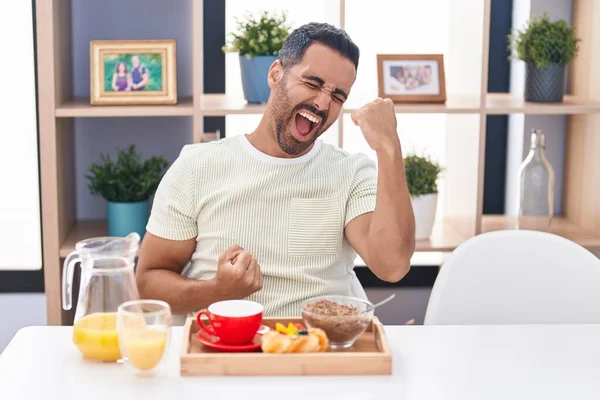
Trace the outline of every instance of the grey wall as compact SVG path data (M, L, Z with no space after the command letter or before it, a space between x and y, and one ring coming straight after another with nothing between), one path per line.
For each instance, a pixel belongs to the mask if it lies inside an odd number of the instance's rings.
M73 52L73 84L74 96L89 96L89 41L94 40L146 39L175 39L177 48L177 89L179 97L189 97L192 93L192 0L179 0L175 2L162 0L130 0L126 1L114 0L72 0ZM89 194L86 181L84 177L92 163L100 160L100 154L109 153L114 156L116 148L124 148L134 143L143 156L164 155L171 163L179 153L182 146L192 141L192 117L164 118L77 118L75 124L77 218L82 219L96 219L105 217L105 203L103 199L93 197Z
M0 325L0 354L13 338L16 333L22 328L29 326L41 326L46 325L46 303L45 294L41 293L0 293L0 314L2 322Z
M91 118L79 119L75 121L76 137L75 141L76 155L76 185L77 215L78 219L97 219L106 218L106 201L99 197L94 197L89 193L85 177L92 162L100 162L100 154L110 154L114 157L116 148L123 148L135 143L137 151L145 157L156 155L163 155L170 163L177 157L183 145L192 141L192 118L182 117L180 118Z
M554 213L558 215L562 214L563 203L562 198L565 152L566 116L562 115L510 115L509 124L506 182L506 214L516 215L518 176L518 170L519 166L529 151L531 129L543 129L546 134L546 151L547 157L555 172L555 184ZM545 11L552 20L559 19L572 20L572 0L514 0L513 11L513 27L521 29L525 21L532 16L541 16ZM513 61L511 69L511 92L518 96L522 96L524 92L524 80L525 70L523 61Z
M89 95L89 41L94 40L139 40L176 39L177 55L178 94L184 96L191 96L192 90L192 0L167 1L163 0L72 0L73 58L74 75L73 80L75 95Z

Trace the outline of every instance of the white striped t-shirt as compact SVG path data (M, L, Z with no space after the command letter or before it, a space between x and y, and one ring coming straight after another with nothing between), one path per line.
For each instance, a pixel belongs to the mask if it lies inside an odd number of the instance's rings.
M195 279L209 279L215 276L219 256L234 242L252 254L259 263L263 278L263 288L248 298L265 306L265 316L299 316L303 301L315 296L329 294L349 295L367 298L353 270L356 253L345 238L343 229L349 221L360 215L374 210L376 197L376 167L374 162L362 154L354 155L318 140L307 154L294 158L278 158L262 153L249 142L244 134L219 141L185 146L162 180L156 193L147 229L152 234L170 240L197 239L197 245L190 262L183 270L184 277Z

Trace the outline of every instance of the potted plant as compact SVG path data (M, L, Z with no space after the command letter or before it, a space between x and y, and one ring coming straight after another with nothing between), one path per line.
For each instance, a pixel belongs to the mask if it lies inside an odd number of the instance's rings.
M94 163L90 168L90 174L85 176L89 180L88 187L92 195L103 197L107 202L108 230L109 236L125 236L132 232L136 232L143 238L149 214L149 199L155 192L159 183L168 167L167 161L162 157L152 157L144 161L135 150L135 146L131 144L129 148L118 151L116 162L112 160L109 155L101 155L101 164Z
M284 12L270 15L266 10L257 18L248 13L244 21L236 20L238 27L238 33L231 33L231 40L222 49L226 52L238 52L241 72L242 83L245 99L250 103L266 103L271 92L267 82L268 71L271 65L275 61L284 42L290 32L291 28L286 22L288 15Z
M579 40L576 36L574 29L564 20L550 21L546 13L542 17L533 17L523 30L516 30L508 35L509 41L510 58L523 60L526 64L525 100L533 102L561 102L563 98L565 85L565 67L577 56Z
M416 155L410 155L404 158L404 163L406 178L415 216L415 240L421 240L428 239L431 235L434 223L436 213L438 197L437 179L442 170L441 166L427 157Z

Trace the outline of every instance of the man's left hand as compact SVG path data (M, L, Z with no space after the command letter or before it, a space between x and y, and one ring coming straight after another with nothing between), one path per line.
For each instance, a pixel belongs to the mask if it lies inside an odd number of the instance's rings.
M389 98L383 99L378 97L377 99L352 112L351 117L355 125L359 126L367 142L372 149L376 151L381 150L386 147L396 149L400 144L396 129L397 125L394 104Z

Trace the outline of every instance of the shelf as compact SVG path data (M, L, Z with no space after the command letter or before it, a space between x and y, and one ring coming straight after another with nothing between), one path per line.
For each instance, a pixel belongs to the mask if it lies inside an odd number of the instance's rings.
M89 104L89 98L76 98L62 104L56 108L55 115L59 118L90 117L136 117L159 116L193 116L193 102L190 97L180 98L177 105L171 105L93 106ZM575 114L600 113L600 102L586 101L567 95L562 103L535 103L525 102L522 98L506 93L491 93L487 95L485 112L490 115L500 115L517 113L530 114ZM265 110L265 104L249 104L242 98L233 98L224 94L203 94L201 108L204 116L223 116L233 114L262 114ZM480 112L479 100L475 98L450 97L445 103L417 103L395 104L396 113L414 113L475 114ZM351 113L373 99L358 100L350 99L345 105L343 113Z
M77 221L68 237L61 245L59 252L59 256L62 258L68 257L69 253L75 250L76 243L82 240L94 237L98 237L107 236L108 229L106 221L100 220L88 220L84 221Z
M178 99L178 104L174 105L117 105L113 106L101 105L90 105L89 98L76 98L66 102L57 107L55 111L56 117L62 118L85 117L137 117L160 116L193 116L193 104L192 99L188 97Z
M555 217L550 227L541 228L536 226L535 230L543 231L561 236L574 242L590 250L600 250L600 236L594 234L582 228L562 217ZM511 216L501 215L484 215L482 218L482 232L488 232L502 230L512 230L516 229L516 218ZM534 229L529 226L524 226L523 229Z
M66 258L71 252L75 250L75 246L79 241L91 238L108 236L108 231L107 222L104 220L84 220L80 221L77 221L65 242L60 245L59 256L62 258Z
M435 113L450 114L473 113L479 113L480 111L479 98L459 97L449 97L445 103L399 103L395 104L396 113ZM351 113L357 109L361 108L365 104L373 100L374 99L363 99L357 100L350 98L344 107L344 113Z
M427 240L416 241L416 252L445 252L453 250L467 238L461 233L448 221L444 219L436 220L433 230L431 238ZM71 252L75 250L76 243L82 240L94 237L101 237L107 235L107 225L105 220L83 220L76 223L71 232L65 241L61 246L59 254L61 258L65 258Z
M233 98L224 94L203 94L201 101L201 108L204 116L223 116L231 114L261 114L265 111L266 105L264 104L248 104L244 98Z
M242 98L233 98L224 94L206 94L202 96L201 108L204 116L223 116L231 114L262 114L265 110L265 104L249 104ZM477 98L458 98L449 98L446 103L418 103L396 104L395 108L397 113L480 113L479 102ZM343 111L345 113L351 113L373 99L357 100L350 99L346 104Z
M522 97L512 95L508 93L488 93L486 101L486 107L485 112L488 114L511 114L515 113L530 114L582 114L600 112L600 102L582 100L574 96L566 95L562 103L537 103L525 102Z
M435 221L431 237L427 240L418 240L415 244L415 252L445 252L452 251L459 245L467 239L457 227L456 227L447 219L442 218Z

